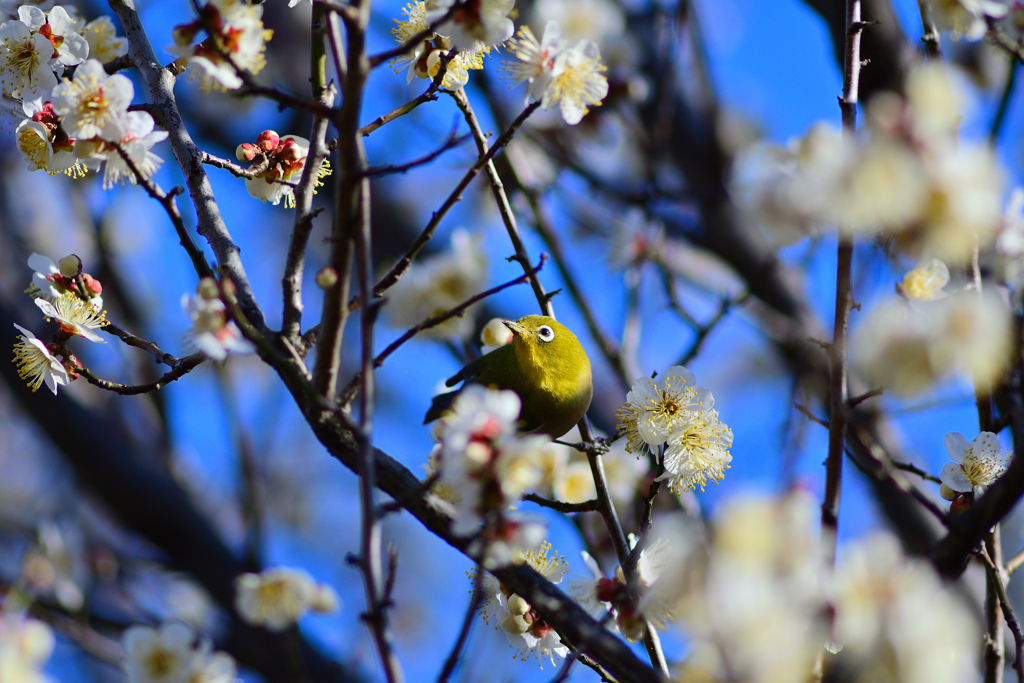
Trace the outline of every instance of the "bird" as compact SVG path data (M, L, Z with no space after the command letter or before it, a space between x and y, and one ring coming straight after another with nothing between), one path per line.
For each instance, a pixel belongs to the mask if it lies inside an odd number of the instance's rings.
M502 321L512 333L512 341L472 361L445 382L448 387L464 382L460 389L435 396L424 420L424 425L437 420L449 409L460 392L470 383L515 391L521 401L518 431L548 435L554 440L564 435L583 418L591 403L593 387L589 358L576 336L566 327L549 316L527 315L514 322Z

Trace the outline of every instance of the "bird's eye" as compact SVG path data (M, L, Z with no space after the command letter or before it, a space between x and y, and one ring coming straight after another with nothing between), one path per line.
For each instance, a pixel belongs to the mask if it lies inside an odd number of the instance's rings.
M546 325L543 325L538 330L538 335L542 342L549 342L553 340L555 336L554 332L552 328Z

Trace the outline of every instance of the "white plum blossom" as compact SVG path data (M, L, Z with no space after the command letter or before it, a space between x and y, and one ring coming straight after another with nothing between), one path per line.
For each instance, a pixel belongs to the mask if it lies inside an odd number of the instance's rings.
M0 614L0 681L15 683L50 683L53 679L43 673L43 667L52 654L55 644L55 637L50 627L42 622L11 611Z
M520 409L520 398L512 391L499 391L471 384L456 398L451 410L442 417L438 432L441 448L437 457L441 483L458 493L452 531L461 537L479 532L479 524L491 511L500 512L522 498L524 490L531 489L541 482L543 476L542 451L548 439L538 435L518 436L516 432ZM509 528L521 532L529 528L513 525Z
M907 272L900 284L899 291L908 299L914 301L931 301L947 297L946 293L941 290L949 283L950 275L948 268L942 261L933 258L929 260L921 262L913 269Z
M103 63L109 62L116 58L127 54L128 46L126 38L117 38L115 28L109 16L100 16L75 30L88 42L88 56Z
M184 622L172 621L164 624L158 629L140 625L131 626L124 633L121 641L126 657L123 666L129 683L187 683L197 653L193 646L195 635L191 627Z
M213 360L224 361L229 353L243 354L252 353L254 349L250 342L244 338L233 320L229 319L226 307L221 299L217 282L211 278L203 278L197 288L197 295L193 297L184 293L180 302L194 325L189 333L190 338L200 350Z
M271 631L282 632L294 625L308 611L329 612L337 609L338 600L337 595L331 587L316 582L305 570L285 567L274 567L259 574L247 573L235 578L235 606L240 616L248 623L255 626L263 626Z
M27 382L34 393L43 383L56 395L58 385L66 386L71 382L67 372L60 359L51 354L47 346L28 330L15 323L15 327L21 332L20 341L16 342L14 348L14 361L18 375Z
M411 82L413 78L434 79L441 68L442 59L452 48L452 41L450 37L435 32L422 38L419 43L406 53L394 58L390 63L396 74L407 69L407 82ZM443 88L456 90L468 83L468 70L483 70L483 57L490 48L485 46L481 49L474 48L457 50L448 63L442 83ZM428 29L430 24L428 17L433 7L427 2L420 1L407 4L401 11L406 18L402 20L393 20L396 25L392 29L392 34L398 43L405 45Z
M729 451L733 438L732 431L718 419L718 412L714 410L714 399L710 391L697 385L693 373L681 365L668 369L660 381L644 377L635 380L624 404L617 411L618 429L627 439L626 451L635 452L665 445L663 460L665 469L658 481L667 480L672 491L687 492L699 486L702 491L709 481L720 482L732 459Z
M38 92L47 92L59 84L50 64L54 50L53 43L44 35L33 31L27 24L20 20L9 20L0 25L0 87L5 96L19 99Z
M486 623L496 622L495 629L501 628L511 646L516 649L514 657L522 661L535 657L542 668L545 660L554 661L555 657L565 658L569 651L562 643L557 633L547 624L536 610L517 594L511 593L491 574L486 573L481 577L484 599L477 611ZM545 542L530 549L517 552L513 560L515 564L526 564L539 573L542 577L555 584L561 583L568 569L566 561L556 553L549 557L550 543ZM472 581L476 581L476 569L467 573Z
M134 87L130 79L121 74L107 75L101 62L90 58L78 66L72 80L65 80L54 88L52 98L55 112L62 117L62 125L67 134L76 139L88 139L98 137L107 141L118 142L124 137L127 126L127 109L134 96Z
M69 291L52 300L42 297L38 297L33 300L46 317L59 323L63 334L80 336L97 343L107 343L94 331L107 325L104 311L97 310L89 303L82 300L77 294Z
M32 283L27 292L34 297L40 295L53 299L58 299L66 293L78 293L78 284L75 280L76 276L81 275L89 297L89 303L98 311L103 309L102 288L101 283L87 273L82 272L81 259L73 254L63 257L59 265L43 255L33 253L28 260L28 266L33 270ZM61 265L66 266L63 271Z
M969 443L962 434L954 432L946 435L944 443L950 458L953 462L946 463L941 471L940 476L943 485L955 492L980 494L992 484L1006 469L1012 457L1012 451L1002 451L996 435L990 432L982 432Z
M188 24L175 27L173 34L175 43L167 50L195 64L202 88L209 90L215 87L228 90L240 88L244 82L238 72L259 73L266 64L265 54L266 42L272 37L272 31L265 29L262 21L263 5L251 5L240 0L212 0L203 6L204 19L198 19ZM205 40L193 45L198 32L214 25L218 29Z
M954 683L978 678L976 650L980 637L978 622L970 613L963 600L950 592L927 562L916 562L905 556L898 539L886 532L881 532L843 548L835 575L828 584L828 595L834 610L834 636L841 648L836 665L845 671L856 672L849 680L859 683L879 681L900 681L904 683Z
M507 61L499 68L517 85L524 82L528 83L526 101L540 101L553 80L556 59L569 45L562 37L561 28L557 21L551 20L545 26L542 38L539 43L529 27L524 25L519 28L517 37L509 39L509 49L517 60Z
M390 304L386 310L391 326L398 328L407 328L418 324L427 318L443 313L482 291L488 280L488 259L483 247L483 240L481 234L471 234L462 228L451 233L450 250L417 260L403 278L391 289ZM454 317L437 326L425 330L422 334L435 339L466 338L474 332L472 314ZM474 306L468 309L469 314L476 310Z
M979 381L992 381L1005 369L1009 361L1012 337L1009 312L999 296L987 289L981 297L975 292L959 292L929 305L926 310L918 310L897 299L890 300L875 307L854 334L851 343L852 361L875 387L886 387L899 395L907 396L919 394L957 370L968 371Z
M25 5L18 9L19 19L33 31L44 36L51 42L54 54L51 63L58 75L62 75L65 67L78 65L90 56L88 41L75 31L75 21L62 6L55 6L48 14L41 9L30 5Z
M50 174L64 173L72 177L82 177L85 173L85 169L74 153L74 142L64 130L51 102L44 102L40 97L23 101L23 110L27 118L19 123L15 131L17 147L27 162L30 171L44 170Z
M481 332L482 354L486 354L512 342L514 336L510 329L504 324L505 318L493 318L484 327Z
M503 43L511 37L514 29L513 22L507 17L514 5L514 0L478 0L468 3L461 3L457 0L431 0L427 5L426 22L431 23L444 17L454 7L453 15L436 29L438 33L449 38L453 47L459 50L466 50L477 52Z
M118 143L125 153L145 179L151 178L164 161L150 149L155 145L168 137L167 131L154 131L154 121L149 112L139 112L128 112L124 136ZM106 159L103 177L103 189L109 189L115 184L121 182L126 178L134 185L137 181L136 175L116 148L111 148L104 153Z
M589 40L582 40L574 46L563 51L556 57L551 82L542 99L541 106L546 111L558 104L563 118L568 125L577 125L588 112L590 106L599 106L608 93L608 80L602 73L607 69L601 62L600 52L597 44Z
M60 297L67 289L58 283L62 282L63 276L59 268L51 259L37 253L32 253L28 260L28 265L34 272L32 278L33 289L37 289L44 295L55 299Z

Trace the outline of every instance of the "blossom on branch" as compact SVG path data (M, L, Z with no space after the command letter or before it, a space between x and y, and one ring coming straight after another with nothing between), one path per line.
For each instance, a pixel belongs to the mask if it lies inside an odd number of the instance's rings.
M55 356L56 346L52 350L28 330L15 323L15 327L21 332L20 341L16 342L14 348L14 361L18 375L27 382L34 393L44 383L56 395L58 385L66 386L71 382L68 373L60 359Z
M43 296L56 299L69 292L77 294L79 290L76 278L80 275L90 301L94 309L99 310L103 308L102 287L100 282L87 273L82 272L82 261L77 255L71 254L61 258L59 266L50 259L34 252L28 259L28 266L33 269L32 284L26 292L33 296Z
M76 293L67 292L55 299L51 300L45 297L38 297L33 300L48 320L52 319L60 324L62 337L69 338L77 335L97 343L107 343L94 330L106 326L105 311L97 310L88 302L82 300Z
M429 0L426 4L427 12L425 18L429 24L441 19L451 11L453 15L437 28L437 32L448 37L452 46L458 50L466 50L477 52L502 44L511 37L514 29L513 22L508 16L514 5L514 0L474 0L467 2L460 0Z
M34 32L47 38L52 43L53 53L50 64L55 70L58 76L62 75L65 67L78 65L90 56L89 42L75 31L75 22L64 8L59 6L53 8L48 14L39 8L31 6L22 6L18 11L20 20Z
M258 135L255 143L243 143L236 148L236 158L240 161L248 161L257 174L255 178L246 179L246 187L251 196L278 206L284 200L286 208L295 208L294 185L299 184L309 151L309 140L293 134L281 137L274 131L267 130ZM331 174L330 163L325 158L317 171L313 190L323 185L322 179Z
M134 96L134 87L130 79L121 74L107 75L101 62L90 58L78 66L72 80L65 80L54 88L52 96L54 110L62 119L62 125L68 135L76 139L99 138L106 141L119 141L124 137L127 126L127 109Z
M197 296L182 295L180 302L194 325L188 335L198 348L212 360L224 361L229 353L245 354L253 352L253 347L249 341L245 339L233 320L229 319L226 306L220 297L219 285L213 278L207 277L202 279L197 287Z
M486 623L496 622L495 629L501 628L512 648L516 649L514 657L522 661L535 657L542 668L545 660L549 660L553 665L555 657L564 658L568 653L559 636L543 619L537 611L519 595L512 593L490 573L485 573L482 578L483 599L477 611ZM568 570L568 563L556 552L549 557L550 543L544 542L537 547L517 553L514 559L515 564L526 564L553 584L560 584ZM466 572L475 583L477 569Z
M942 290L949 283L950 277L948 268L942 261L933 258L919 264L905 275L899 286L899 291L908 299L915 301L930 301L945 298L946 294Z
M109 16L100 16L75 30L88 42L89 51L87 55L105 64L128 53L128 44L126 39L117 37L114 25Z
M570 125L578 124L588 112L590 106L599 106L608 93L608 84L597 43L583 39L570 48L561 37L561 29L557 22L549 21L539 43L528 27L521 27L517 37L508 42L518 62L507 63L503 69L515 83L528 82L527 100L541 101L541 108L548 110L559 104L564 121Z
M950 458L953 462L946 463L940 473L943 486L957 493L972 493L979 495L1004 473L1013 455L1012 450L1003 451L995 434L990 432L982 432L969 443L962 434L953 432L946 435L944 443Z
M448 64L440 87L455 91L468 83L468 70L483 70L483 56L489 52L490 47L479 45L466 49L454 48L450 37L434 32L428 34L406 53L392 59L390 63L396 74L407 69L407 82L411 82L414 77L431 80L436 77L446 58ZM397 42L404 45L429 28L428 16L432 9L429 3L421 1L407 4L402 10L405 20L396 20L391 32Z
M57 86L57 79L50 64L54 50L53 44L47 36L34 31L23 21L19 19L4 22L0 27L0 87L4 96L20 99L35 93L46 92Z
M646 377L637 379L622 406L617 411L618 429L627 439L627 451L636 452L665 445L663 461L666 470L657 480L668 480L671 490L686 492L700 486L702 491L709 481L720 482L732 459L729 451L733 438L732 431L718 419L718 412L714 410L714 399L709 390L696 384L695 376L683 366L674 366L668 370L660 382Z
M17 147L27 162L30 171L44 170L51 175L63 173L75 178L84 176L85 168L74 153L74 143L62 126L60 117L56 114L52 102L37 99L25 100L23 107L24 113L28 118L20 122L15 131Z
M239 89L243 84L240 72L259 73L266 64L265 53L267 41L272 37L273 31L264 28L262 20L263 6L258 4L252 5L240 0L212 0L201 7L199 18L187 24L176 26L173 32L174 44L167 50L186 59L197 67L202 89L209 91L215 87L228 90ZM207 38L193 45L199 31L207 32Z

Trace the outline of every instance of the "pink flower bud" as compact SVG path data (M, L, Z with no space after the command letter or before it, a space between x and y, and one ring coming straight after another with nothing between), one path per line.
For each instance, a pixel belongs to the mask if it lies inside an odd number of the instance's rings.
M257 145L268 152L276 149L280 141L279 135L274 130L266 130L257 137Z
M82 273L82 278L87 290L86 294L88 294L92 297L102 294L103 289L101 283L90 275L86 273Z
M236 158L240 161L252 161L260 153L257 147L251 143L245 142L237 146L235 153Z
M330 266L326 266L318 271L315 278L316 284L321 290L326 290L336 285L338 281L338 275L336 270Z

